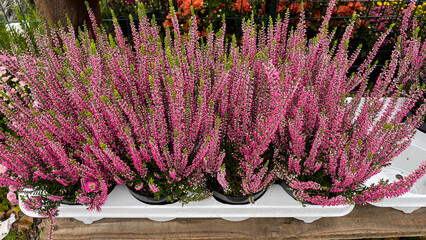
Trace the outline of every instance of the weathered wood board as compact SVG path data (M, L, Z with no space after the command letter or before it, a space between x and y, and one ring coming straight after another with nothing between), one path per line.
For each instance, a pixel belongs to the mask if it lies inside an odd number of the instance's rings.
M54 234L54 239L70 240L89 239L93 240L122 239L190 239L275 239L342 239L375 238L412 236L426 236L426 208L422 208L410 214L406 214L400 211L389 208L380 208L367 205L365 206L357 206L348 216L336 218L323 218L309 224L293 218L253 218L238 222L231 222L220 219L177 219L167 222L155 222L148 219L104 219L88 225L73 219L57 219L58 229ZM42 237L47 240L47 235Z

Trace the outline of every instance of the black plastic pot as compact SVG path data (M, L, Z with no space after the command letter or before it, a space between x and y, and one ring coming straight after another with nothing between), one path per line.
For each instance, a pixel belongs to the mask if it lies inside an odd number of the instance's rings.
M66 198L62 200L61 203L61 204L68 205L81 205L81 204L74 202L72 202L72 200L68 198Z
M426 118L422 123L417 129L424 133L426 133ZM414 116L414 113L410 110L407 115L407 117L411 117Z
M136 198L138 200L144 203L152 205L165 205L174 203L176 200L172 202L168 201L168 196L164 196L159 199L155 199L155 198L143 195L133 189L129 187L128 188L132 196Z
M279 182L279 185L294 199L298 201L294 195L293 192L285 182L284 180L283 180ZM316 205L314 204L309 202L303 201L302 202L303 204L308 205Z
M218 201L227 204L236 205L240 205L249 204L250 202L250 197L248 196L228 196L216 191L213 192L213 197ZM259 199L266 191L267 190L263 190L257 193L252 196L253 201L255 201Z

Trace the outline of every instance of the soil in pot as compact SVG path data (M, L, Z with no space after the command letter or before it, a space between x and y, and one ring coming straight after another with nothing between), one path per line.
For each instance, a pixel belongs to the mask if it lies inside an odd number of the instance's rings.
M153 195L145 191L143 191L143 188L141 191L137 191L129 187L128 188L132 196L136 198L138 200L144 203L152 205L165 205L174 203L178 200L173 200L171 203L169 200L169 196L165 196L158 198L160 199L154 198L154 196Z

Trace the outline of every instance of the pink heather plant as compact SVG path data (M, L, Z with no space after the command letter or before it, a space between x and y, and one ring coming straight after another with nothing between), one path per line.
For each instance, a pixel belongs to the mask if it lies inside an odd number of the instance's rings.
M332 43L333 34L328 31L327 26L335 1L331 1L325 19L317 36L310 40L306 40L302 14L302 22L296 30L285 36L286 41L281 41L283 52L276 53L280 57L278 65L284 76L297 79L301 84L279 127L275 145L280 152L277 162L282 177L298 199L321 205L360 204L370 201L377 201L385 197L394 197L406 193L416 180L423 176L426 170L426 162L422 163L417 170L410 175L394 183L381 182L371 186L364 186L365 181L389 164L391 160L409 146L415 130L426 110L426 106L422 105L417 111L416 116L402 122L408 112L424 93L424 87L416 84L426 56L426 43L417 38L418 29L413 29L413 36L409 40L405 33L415 1L411 2L404 16L398 40L390 60L382 70L372 89L368 89L369 75L376 66L372 62L379 48L391 30L391 28L379 38L362 65L348 78L348 72L359 52L360 48L349 56L347 49L354 21L347 28L340 42ZM405 83L415 83L404 88ZM403 101L397 102L403 96Z
M228 195L252 197L254 194L266 189L274 180L276 172L273 163L274 151L270 145L287 106L290 103L298 83L289 78L284 78L281 74L281 70L273 65L274 58L268 58L269 51L275 52L276 47L263 27L259 34L253 20L244 22L242 26L243 34L241 47L236 45L235 37L229 47L229 53L226 57L228 62L227 67L231 70L227 77L225 88L221 94L218 102L217 113L224 122L224 133L221 142L221 148L225 153L224 163L212 184L218 190ZM213 32L206 37L208 42L212 42ZM281 31L281 24L277 23L276 27ZM267 31L274 32L273 25ZM220 37L216 41L224 42Z
M102 89L99 97L105 96L108 101L103 101L112 109L111 114L123 113L115 118L121 119L115 123L119 131L114 133L122 142L122 148L110 149L125 160L132 172L131 176L119 176L120 180L139 192L159 198L163 196L169 196L169 200L180 200L184 202L202 199L210 195L205 183L204 171L216 172L221 165L223 156L219 153L219 138L221 123L214 115L213 109L218 93L222 89L229 69L225 69L223 59L211 59L203 46L199 44L195 15L191 19L191 29L187 35L180 35L177 18L172 7L172 22L175 30L173 38L167 29L163 45L158 28L153 22L149 23L143 9L139 10L139 27L131 24L133 35L132 45L127 45L119 27L115 21L117 43L113 43L103 35L97 34L99 48L105 48L105 69L109 69L104 81L112 88ZM225 55L222 48L213 51L214 56ZM108 139L93 140L107 145ZM126 152L120 153L124 148Z
M133 43L127 44L116 22L116 40L99 29L95 37L96 42L88 38L87 32L81 33L80 38L76 40L73 27L68 28L69 34L62 28L52 31L50 42L41 40L44 36L37 34L40 55L36 56L34 52L14 57L5 54L1 58L9 72L27 83L32 94L26 98L20 98L20 90L7 99L15 112L5 107L2 109L8 117L13 130L19 133L20 140L5 136L15 148L9 152L5 151L3 157L10 159L22 151L22 160L17 164L6 161L11 174L10 181L17 179L22 186L31 180L45 179L51 181L55 180L65 186L80 184L77 201L95 207L100 207L106 197L106 189L111 183L125 184L134 189L155 197L170 196L171 200L186 200L187 193L193 193L191 199L202 199L209 195L205 185L204 171L213 172L218 170L222 163L219 150L220 121L213 113L214 103L224 83L228 69L223 68L226 63L221 59L212 60L204 53L208 51L197 43L198 39L194 17L191 31L185 37L175 31L173 39L168 31L163 47L157 26L151 26L144 14L140 11L140 34L133 25ZM16 176L19 168L25 168L25 176ZM216 56L224 55L222 48L213 51ZM172 23L178 24L175 15ZM93 28L98 28L93 20Z

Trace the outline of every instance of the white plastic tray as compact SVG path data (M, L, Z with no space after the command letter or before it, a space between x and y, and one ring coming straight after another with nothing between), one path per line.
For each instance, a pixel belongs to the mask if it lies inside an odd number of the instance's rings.
M389 179L391 182L396 181L399 175L405 177L417 169L422 161L426 161L426 134L418 131L415 136L410 146L402 153L397 157L393 159L390 166L383 168L381 172L370 179L366 183L368 186L372 183L377 182L381 179ZM414 185L408 193L396 198L387 198L377 203L369 203L375 206L382 207L391 207L395 209L400 210L406 213L410 213L422 207L426 207L426 176L422 176Z
M231 221L240 221L254 217L266 218L275 217L293 217L303 221L306 223L310 223L322 217L338 217L346 215L350 213L354 207L353 205L325 207L314 205L303 205L299 202L295 200L284 191L281 186L275 184L269 188L263 196L253 204L243 205L230 205L221 203L212 198L197 202L192 202L182 206L182 203L175 203L167 205L151 205L145 204L137 200L131 195L126 187L122 185L118 185L110 194L101 212L89 211L83 206L75 205L60 205L58 218L74 218L88 224L103 218L148 218L155 221L168 221L177 218L222 218ZM39 215L21 208L24 214L33 217L40 217Z

